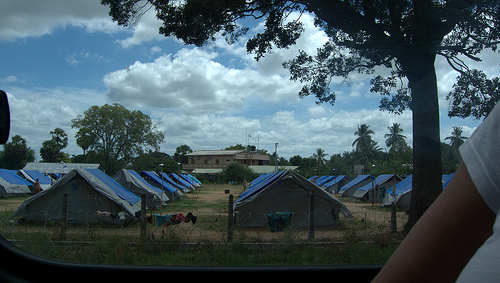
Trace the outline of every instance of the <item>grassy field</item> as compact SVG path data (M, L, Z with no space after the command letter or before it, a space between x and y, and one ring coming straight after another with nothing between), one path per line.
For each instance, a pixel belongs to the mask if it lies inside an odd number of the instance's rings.
M65 229L58 223L27 224L11 217L16 208L26 197L10 199L0 199L0 234L14 244L36 255L48 258L78 263L195 266L242 266L316 265L385 263L398 245L401 235L390 230L387 220L390 216L389 210L350 200L344 202L354 214L354 218L342 218L338 226L327 228L316 228L314 239L309 239L307 229L291 228L283 232L273 233L267 228L235 228L232 241L228 243L228 227L227 218L229 191L236 199L243 190L243 186L225 185L205 185L202 189L168 205L160 210L151 211L147 213L169 214L193 212L198 218L197 224L183 223L164 227L148 223L145 236L141 237L141 224L136 222L123 226L99 224L94 223L68 225Z

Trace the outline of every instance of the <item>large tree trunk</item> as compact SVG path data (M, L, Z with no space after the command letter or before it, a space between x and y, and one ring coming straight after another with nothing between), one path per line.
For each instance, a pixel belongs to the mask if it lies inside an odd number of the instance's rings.
M434 65L435 61L435 53L416 49L409 51L403 60L400 60L407 76L412 93L412 98L411 107L413 118L413 184L409 218L404 232L408 232L442 191L442 179L441 156L440 138L439 109L436 74Z

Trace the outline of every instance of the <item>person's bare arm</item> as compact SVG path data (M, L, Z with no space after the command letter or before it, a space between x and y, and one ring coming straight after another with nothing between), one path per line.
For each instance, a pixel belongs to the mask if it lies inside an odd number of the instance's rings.
M372 282L455 282L464 267L477 250L492 233L492 227L495 220L495 215L482 198L471 179L464 163L462 163L446 188L416 224L377 276Z

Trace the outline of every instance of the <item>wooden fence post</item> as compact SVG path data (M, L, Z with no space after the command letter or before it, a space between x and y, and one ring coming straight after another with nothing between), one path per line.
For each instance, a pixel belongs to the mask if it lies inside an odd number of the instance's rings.
M391 204L391 228L393 231L397 231L397 219L396 208L397 210L396 204L397 203L393 202Z
M63 195L62 211L61 220L62 224L61 229L61 235L63 240L66 240L67 219L68 209L68 204L67 202L68 194L66 191Z
M227 240L228 242L232 242L233 238L233 199L233 195L231 194L229 195L228 212L228 223L227 236Z
M310 240L314 239L315 227L315 218L314 199L314 194L310 194L309 197L309 222L308 239Z
M141 213L139 218L141 225L141 240L143 241L147 240L147 234L146 215L146 195L144 194L142 194L141 199Z

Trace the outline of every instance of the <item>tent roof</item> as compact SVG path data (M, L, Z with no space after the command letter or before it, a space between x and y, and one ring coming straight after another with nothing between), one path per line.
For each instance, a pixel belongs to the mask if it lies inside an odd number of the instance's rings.
M193 189L192 188L192 187L191 183L190 183L178 175L174 173L171 173L170 176L171 176L176 180L172 180L175 182L177 180L179 182L189 190Z
M346 179L351 180L345 175L340 175L330 181L324 184L323 183L323 187L327 187L327 188L338 183L344 179Z
M1 178L5 181L10 184L19 185L23 185L30 186L34 184L17 175L17 170L0 169L0 178Z
M408 192L412 190L412 175L408 175L408 176L398 183L395 188L396 195L399 195ZM393 190L392 188L388 188L386 192L388 194L395 195L393 194Z
M374 186L382 184L388 181L392 178L396 176L397 175L391 174L385 174L377 177L375 179L373 183L369 183L362 187L357 189L357 191L368 191L372 189L373 187Z
M19 207L14 214L14 216L20 216L23 212L25 207L30 203L55 191L73 179L76 175L80 175L92 188L116 203L133 215L140 210L140 198L129 191L99 169L78 169L78 168L71 171L49 188L38 193L25 200Z
M40 172L35 170L19 170L19 173L26 177L27 174L34 182L35 180L36 182L37 178L40 184L50 185L52 181L51 182L51 178Z
M99 169L88 169L84 170L86 171L98 179L102 182L117 195L122 199L125 200L131 204L129 205L133 205L139 201L140 201L140 197L137 196L131 192L126 189L112 178Z
M321 180L319 179L320 178L316 179L316 184L319 186L321 186L331 181L337 177L332 175L330 176L323 176Z
M357 177L342 187L339 191L339 192L343 192L343 191L347 190L352 187L367 179L367 178L371 178L374 179L374 177L370 175L358 175Z
M171 186L166 179L167 178L164 178L164 182L162 182L162 179L158 176L157 176L155 172L151 171L144 171L140 173L143 174L161 186L161 185L171 193L173 193L177 191L177 189ZM165 175L163 176L165 177Z
M73 163L28 163L22 170L33 170L38 171L42 173L59 174L67 174L72 170L77 168L88 169L92 168L96 169L100 167L100 164Z
M397 184L396 185L396 195L400 195L401 194L406 193L412 190L412 175L408 175L408 176ZM442 178L443 185L443 189L445 189L454 174L449 174L451 175L443 175ZM393 195L393 191L392 188L391 188L386 191L387 194L389 194Z
M269 184L275 181L281 177L286 171L278 171L273 173L267 174L257 182L252 182L252 185L248 187L246 191L240 194L240 197L234 202L240 202L252 195L257 193L264 188Z
M449 175L443 175L442 179L443 185L443 189L445 189L448 184L454 175L455 174L451 174Z
M324 199L338 204L342 208L341 212L348 217L352 217L352 214L344 204L323 189L309 181L303 177L298 174L291 171L278 171L269 175L264 178L256 184L249 187L246 191L241 194L239 198L235 201L233 206L236 211L240 205L244 205L244 203L250 202L256 197L263 191L267 189L271 189L280 183L284 180L291 178L294 182L298 183L301 188L307 191L314 191L314 194Z
M122 169L122 170L113 176L113 179L117 181L119 183L127 182L131 183L135 186L143 189L149 192L158 196L158 197L162 197L163 192L162 190L158 188L153 186L143 179L136 171L128 169ZM164 196L163 200L168 200L168 196Z

